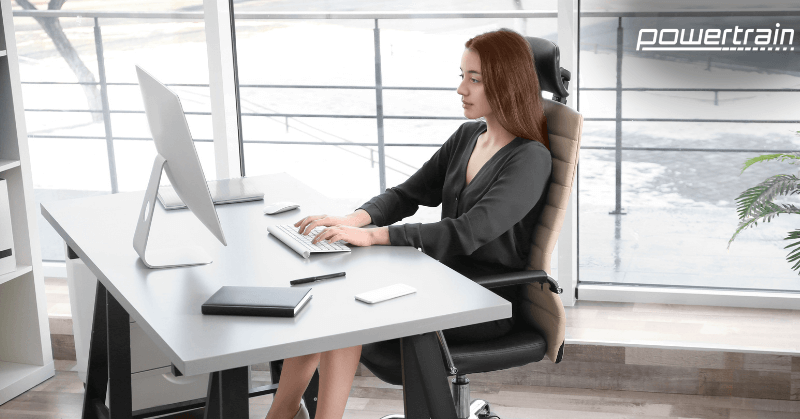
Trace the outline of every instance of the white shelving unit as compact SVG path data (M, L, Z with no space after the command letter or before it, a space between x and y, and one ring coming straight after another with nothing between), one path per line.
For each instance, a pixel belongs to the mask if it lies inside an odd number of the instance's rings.
M18 263L16 270L12 272L0 275L0 285L6 282L10 281L19 277L25 274L32 272L32 266L26 265L19 265Z
M19 166L20 164L19 160L14 160L0 159L0 172L2 172Z
M0 177L7 180L14 244L14 250L17 267L15 271L0 275L0 405L5 403L54 375L54 367L47 314L42 264L27 137L11 5L10 0L0 0Z

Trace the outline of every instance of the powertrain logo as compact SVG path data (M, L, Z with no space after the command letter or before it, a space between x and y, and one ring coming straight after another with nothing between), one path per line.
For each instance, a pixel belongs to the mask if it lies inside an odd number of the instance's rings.
M774 29L761 28L757 29L750 28L746 29L736 26L732 29L679 29L639 29L636 51L731 51L794 51L793 41L794 37L794 29L782 29L777 22Z

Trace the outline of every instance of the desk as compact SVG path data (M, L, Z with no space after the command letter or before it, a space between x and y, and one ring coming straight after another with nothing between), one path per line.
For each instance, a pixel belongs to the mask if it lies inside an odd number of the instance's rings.
M511 304L412 247L371 246L347 253L317 254L305 260L265 231L268 224L290 224L306 215L318 213L350 213L353 208L331 208L328 199L285 173L245 179L264 193L267 201L296 201L302 208L274 216L263 216L261 201L216 207L229 246L222 246L188 210L166 212L156 204L148 246L166 246L190 243L202 246L213 257L213 264L195 267L159 270L146 269L133 249L132 240L144 192L127 193L53 202L42 205L42 214L99 279L83 417L92 417L96 406L102 413L106 379L109 383L109 408L111 417L130 417L130 357L127 320L129 314L183 375L212 373L208 404L228 418L247 418L247 366L264 362L389 339L403 337L404 359L408 379L404 386L407 417L455 417L454 410L435 406L434 399L450 401L445 372L433 331L511 317ZM200 305L223 285L256 286L287 286L290 279L326 274L345 270L348 277L311 284L313 299L297 318L275 318L201 315ZM353 295L396 283L405 283L418 289L416 294L374 305L357 302ZM415 411L417 405L427 405L430 410Z

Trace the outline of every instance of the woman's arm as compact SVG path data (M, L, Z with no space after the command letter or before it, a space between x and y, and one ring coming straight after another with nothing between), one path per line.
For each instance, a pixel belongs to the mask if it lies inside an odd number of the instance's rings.
M369 214L362 209L358 209L351 214L344 216L331 216L326 214L307 216L293 225L299 228L298 233L302 234L306 234L318 226L329 226L342 225L356 227L362 227L371 223L371 218Z
M478 126L474 123L464 123L451 136L423 166L403 183L387 190L364 204L360 208L369 213L373 224L377 226L386 226L399 221L416 213L420 205L435 207L442 203L442 192L449 165L458 146L466 136L471 135Z
M457 218L446 218L438 222L395 225L387 227L392 245L409 245L420 249L427 254L437 259L441 259L447 255L469 255L482 246L510 230L514 225L524 218L539 200L547 185L551 174L552 162L548 151L541 146L525 147L514 155L490 189L474 206Z
M343 240L351 244L359 246L382 245L389 245L389 235L387 227L382 227L366 229L360 228L371 223L371 218L367 212L361 209L359 209L354 212L344 217L322 215L306 217L294 225L299 228L300 234L306 234L318 226L328 226L312 240L313 245L322 240L326 240L332 242Z
M384 226L391 224L414 214L420 205L435 207L441 203L443 186L449 164L456 147L465 134L465 127L470 123L460 126L435 154L415 173L399 186L387 189L384 193L374 197L354 212L346 216L315 215L307 217L294 224L300 234L307 234L316 227L321 226L329 227L315 237L313 243L323 240L336 241L341 239L358 246L381 245L391 245L389 230ZM372 229L358 229L370 223L380 227Z
M340 225L328 227L321 232L312 240L312 244L316 244L320 241L325 240L329 242L335 242L339 240L343 240L350 244L358 246L385 245L390 245L388 227L366 228L362 228Z

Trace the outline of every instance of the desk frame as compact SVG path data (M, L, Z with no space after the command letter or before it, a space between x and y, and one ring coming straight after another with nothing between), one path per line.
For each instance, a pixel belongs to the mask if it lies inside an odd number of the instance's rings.
M98 281L92 326L86 388L84 395L82 419L137 419L179 412L202 410L204 419L249 419L249 398L277 392L278 383L253 389L248 388L248 365L211 373L206 400L194 400L132 412L130 333L129 315L102 283ZM401 348L404 410L406 419L423 419L432 418L457 419L447 379L447 375L435 332L400 339ZM316 372L311 383L303 396L310 408L312 419L316 409L316 395L319 378ZM280 368L273 362L271 366L272 373L278 372L274 380L279 380ZM108 389L109 406L104 405Z

